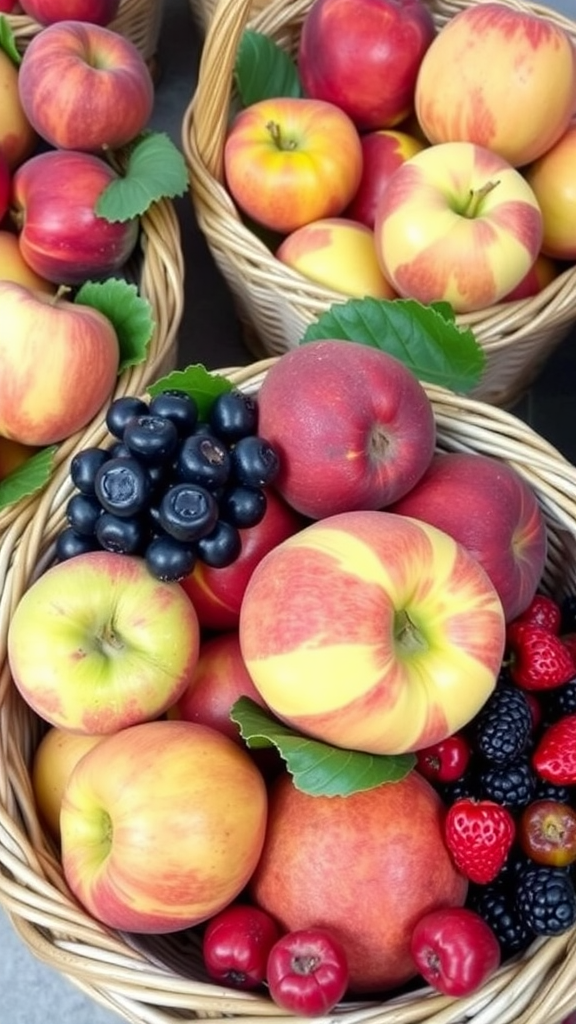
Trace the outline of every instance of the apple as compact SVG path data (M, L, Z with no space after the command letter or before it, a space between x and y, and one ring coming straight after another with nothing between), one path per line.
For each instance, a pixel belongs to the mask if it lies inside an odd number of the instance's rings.
M373 230L364 224L342 217L318 219L297 229L283 239L275 254L278 260L323 286L346 295L359 298L367 296L382 299L395 298L395 293L380 269L375 248Z
M60 442L86 426L110 397L116 384L119 362L119 344L115 329L106 316L90 306L73 302L8 281L0 281L0 429L0 435L27 445L41 446Z
M576 260L576 189L574 183L574 168L576 160L576 121L564 133L557 142L524 171L526 179L533 190L542 212L543 220L543 233L542 252L550 257L563 260Z
M420 63L415 92L415 110L423 131L431 143L462 142L475 143L498 154L515 167L526 165L547 151L565 131L576 109L576 51L568 33L541 11L518 9L505 3L485 2L469 4L448 21L435 37Z
M491 581L478 561L460 544L443 531L415 519L383 511L364 510L337 514L313 523L269 552L254 570L243 599L239 627L241 651L252 680L268 708L288 726L328 744L375 754L396 754L428 747L457 731L472 720L493 691L504 654L505 622L501 602Z
M63 795L69 778L73 769L82 756L103 739L102 735L79 734L52 726L45 733L35 751L32 762L31 779L34 796L39 815L54 840L60 841L60 812Z
M36 447L25 445L15 441L11 440L0 435L0 481L5 479L21 466L25 464L30 457L38 451Z
M518 285L505 295L503 301L515 301L530 298L538 294L556 278L560 272L560 267L553 259L540 252L532 266Z
M51 146L74 150L100 151L105 148L118 149L135 139L148 124L154 106L154 88L152 78L144 57L132 41L118 32L100 25L74 20L65 20L47 26L30 41L23 56L18 77L20 99L26 116L38 134Z
M25 159L33 152L37 142L37 136L23 108L19 93L19 70L4 49L0 48L0 94L2 98L0 105L0 150L7 161L10 170L14 170Z
M258 395L259 431L277 451L281 467L273 485L283 498L302 515L315 519L353 509L378 509L396 500L413 487L433 457L436 433L433 407L420 381L398 360L383 351L348 341L328 339L308 343L284 353L266 374Z
M161 582L150 574L143 559L99 550L79 555L54 565L36 579L19 600L13 614L8 633L9 665L15 685L32 709L49 724L80 733L107 734L159 716L176 701L187 686L197 664L199 649L199 627L193 605L178 584Z
M365 132L361 137L363 156L363 170L359 186L354 197L344 213L346 217L364 224L373 230L378 202L392 174L400 165L426 147L423 141L403 131L388 129Z
M353 123L343 110L333 104L307 98L278 97L253 103L237 114L228 130L224 147L224 169L227 186L238 207L256 222L281 234L288 234L305 224L324 217L338 216L350 201L359 184L362 168L362 151L359 135Z
M7 158L0 148L0 222L3 220L9 208L11 189L11 173Z
M120 5L120 0L19 0L23 12L43 26L70 19L79 21L88 22L103 26L108 25L117 15Z
M92 280L113 276L122 269L135 248L139 233L138 217L122 222L111 222L97 215L95 208L98 200L109 184L117 180L118 175L106 161L92 154L66 150L50 150L30 158L17 169L13 178L12 216L19 233L19 243L23 258L37 274L57 284L76 285Z
M359 129L367 130L391 127L403 121L413 110L415 85L419 66L436 33L433 19L427 4L419 0L314 0L303 19L298 54L298 67L304 90L309 96L335 103L350 116Z
M486 308L498 302L522 280L538 256L543 236L542 214L535 196L522 174L494 152L471 142L446 142L426 148L399 167L390 180L382 196L376 213L375 242L381 269L399 295L427 303L442 301L449 302L456 313L466 313Z
M39 275L28 265L21 252L18 238L15 232L8 229L0 229L0 281L10 281L21 284L35 291L43 291L53 295L56 290L55 285Z
M17 9L20 7L19 0L0 0L0 12L6 14L17 13Z
M326 927L343 945L348 956L351 991L358 993L380 992L404 983L417 974L410 953L410 938L415 923L425 912L440 907L463 905L468 884L453 865L445 845L442 827L444 808L432 785L414 770L402 779L347 796L312 796L297 789L287 773L280 776L269 791L268 829L260 861L249 883L249 893L257 905L272 915L285 931L309 927Z
M417 921L412 934L410 948L417 969L427 983L443 994L454 997L464 997L476 991L493 975L500 965L502 956L500 944L491 926L476 912L466 907L440 907L425 914Z
M233 563L223 568L214 568L198 560L192 573L180 582L194 604L201 628L205 630L220 631L235 630L238 625L242 599L248 581L255 567L266 552L297 531L305 524L303 518L297 513L271 488L266 488L266 508L263 518L255 526L240 529L241 544L240 553Z
M257 863L263 845L267 812L267 791L262 776L246 752L221 732L185 721L154 721L131 726L107 737L85 754L75 767L64 792L60 819L63 875L73 893L91 915L108 926L130 932L158 934L186 929L218 913L243 891Z
M545 567L547 548L546 523L534 490L513 466L493 457L479 453L452 452L435 455L428 469L410 492L390 507L390 511L424 521L447 533L466 548L480 563L490 578L500 598L507 622L512 621L529 606L540 584Z

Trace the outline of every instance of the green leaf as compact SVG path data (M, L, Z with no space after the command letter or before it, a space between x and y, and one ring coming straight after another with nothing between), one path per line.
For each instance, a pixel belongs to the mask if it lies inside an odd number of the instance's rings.
M148 346L155 326L151 304L139 294L136 286L118 278L109 278L102 282L89 281L83 284L76 294L74 301L95 308L108 317L116 330L120 347L119 374L128 367L140 364L145 360Z
M233 390L233 384L225 377L215 373L211 373L201 364L192 364L181 370L176 370L158 380L148 387L148 392L152 397L167 390L182 390L195 399L198 407L200 419L205 419L215 398L220 394Z
M48 483L52 473L55 453L58 447L54 445L38 451L0 482L0 510L38 491Z
M365 297L334 304L306 329L301 344L326 337L349 340L380 349L394 356L406 365L420 380L447 388L455 392L466 393L479 384L485 365L485 354L470 328L456 325L453 309L446 303L424 305L412 299L379 300Z
M183 155L165 132L144 132L130 149L125 166L120 176L111 182L102 192L96 204L96 213L110 222L126 221L142 215L153 203L161 199L184 195L189 185L188 171Z
M1 48L18 68L21 63L22 57L17 47L13 31L5 15L0 14L0 50Z
M313 796L344 796L374 788L384 783L398 781L407 775L417 762L414 754L392 756L371 754L334 747L298 734L275 719L248 697L240 697L231 708L231 719L239 726L242 737L250 748L276 747L293 777L296 788Z
M261 100L279 97L302 97L303 91L296 65L288 53L267 35L247 28L242 35L235 60L234 75L236 85L244 107Z

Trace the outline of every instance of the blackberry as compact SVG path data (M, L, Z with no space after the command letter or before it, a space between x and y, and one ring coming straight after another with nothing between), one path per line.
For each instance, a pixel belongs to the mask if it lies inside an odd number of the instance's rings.
M560 634L576 632L576 593L566 595L561 602L561 617Z
M453 782L441 784L437 788L444 802L449 806L458 799L465 798L471 798L476 799L480 797L480 788L477 773L473 770L469 769L458 779Z
M572 879L568 873L560 869L544 866L534 866L521 873L517 880L515 902L517 912L522 922L536 936L552 936L562 934L576 923L576 892Z
M486 799L490 799L506 807L513 812L521 810L531 802L536 785L536 777L528 758L524 757L504 766L488 766L479 772L479 779L481 794Z
M575 795L574 787L566 785L556 784L541 778L537 775L533 799L534 801L539 800L555 800L562 803L573 804Z
M475 749L487 763L500 766L509 764L517 760L527 748L532 730L532 716L528 700L524 692L517 687L504 684L497 687L492 693L476 717L473 728L472 741Z
M519 915L516 910L514 893L498 880L488 885L475 887L471 890L466 904L481 916L492 929L500 945L503 960L524 951L533 940L533 935Z
M544 724L549 725L568 715L576 714L576 677L566 683L552 689L547 692L544 699Z

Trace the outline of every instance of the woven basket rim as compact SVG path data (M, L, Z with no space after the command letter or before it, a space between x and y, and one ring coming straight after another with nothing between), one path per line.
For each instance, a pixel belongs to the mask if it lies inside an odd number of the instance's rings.
M4 585L0 598L0 614L3 663L0 672L0 766L0 903L23 942L39 959L58 970L95 1000L137 1024L164 1024L203 1015L222 1020L236 1015L251 1023L289 1017L264 995L226 989L208 982L196 970L200 956L198 944L173 947L170 937L160 937L154 949L140 940L110 931L92 919L68 896L57 854L38 819L31 791L29 764L36 740L27 724L30 716L15 693L6 662L7 631L14 607L36 573L46 567L56 534L63 522L63 509L72 489L65 466L40 501L35 517L20 531L3 563ZM473 1018L477 1024L557 1024L576 1005L576 928L560 937L536 942L521 959L505 963L484 987L466 999L452 1000L425 988L388 1002L362 1001L338 1007L329 1017L350 1024L463 1024ZM566 588L576 588L576 470L550 443L509 413L473 399L466 399L434 386L424 386L434 405L440 448L485 452L508 460L535 488L550 529L550 586L569 572ZM275 357L244 367L230 367L214 371L250 393L256 393ZM88 439L90 444L102 444L111 438L102 422ZM190 969L176 974L173 963L181 967L183 955Z

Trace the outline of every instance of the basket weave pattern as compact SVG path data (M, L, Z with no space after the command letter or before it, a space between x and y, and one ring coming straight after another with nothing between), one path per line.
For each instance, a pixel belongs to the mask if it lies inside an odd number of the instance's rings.
M219 0L210 19L200 65L197 88L183 116L182 143L190 172L191 192L197 219L217 265L233 293L240 318L246 326L246 342L257 357L278 355L298 343L307 325L334 302L342 300L342 295L315 283L280 262L242 220L224 184L223 150L231 109L233 69L237 50L245 25L268 35L295 57L302 23L313 0L274 0L256 14L250 0ZM488 359L483 380L473 393L474 397L504 407L513 404L531 384L550 354L576 322L576 267L569 267L532 299L499 304L478 312L457 316L458 324L471 326ZM438 29L460 11L470 6L475 0L426 0ZM544 14L567 31L576 44L576 22L542 6L514 0L504 0L513 8Z
M30 780L30 762L40 734L40 722L23 702L11 681L6 652L8 624L18 601L36 575L50 564L53 541L64 524L64 506L73 489L65 466L61 467L24 532L9 531L1 548L3 586L0 603L0 901L25 945L40 959L67 977L94 999L135 1024L170 1024L205 1017L221 1020L236 1015L250 1024L288 1016L264 995L231 990L209 983L203 972L199 939L194 932L134 939L109 930L95 922L75 902L66 889L57 852L37 818ZM465 999L453 1000L423 988L395 1001L346 1003L329 1016L349 1024L464 1024L472 1018L476 1024L558 1024L576 1004L576 932L576 928L563 936L536 943L519 961L506 963L480 990ZM427 386L435 412L440 450L486 453L507 460L531 483L541 504L548 528L549 548L544 583L557 596L576 589L576 472L550 444L514 417L498 408ZM272 358L248 367L219 371L244 390L256 394ZM103 444L110 439L101 423L85 436L85 444Z

